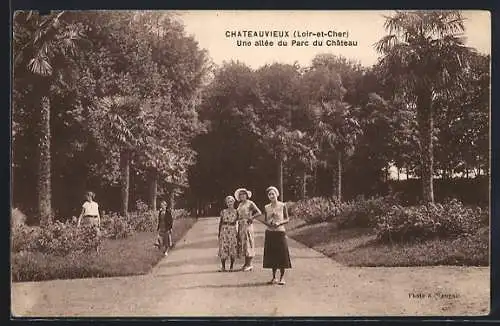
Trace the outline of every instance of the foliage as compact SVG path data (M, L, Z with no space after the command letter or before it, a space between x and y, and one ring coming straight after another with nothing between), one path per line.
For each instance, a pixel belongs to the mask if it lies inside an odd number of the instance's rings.
M374 197L366 199L361 196L355 200L341 204L341 212L338 227L341 228L353 228L358 227L362 228L375 227L377 224L378 218L390 210L393 205L396 204L398 199L394 196L378 197Z
M26 251L14 252L11 256L11 270L13 282L30 281L40 281L56 279L64 279L140 275L148 273L151 269L163 256L162 252L151 246L156 238L156 233L142 232L130 237L116 240L104 239L99 254L92 252L81 253L71 252L63 256L58 256L48 253L42 253L34 251ZM178 241L191 227L197 219L187 219L176 220L174 225L173 242Z
M95 251L101 240L97 234L96 229L90 226L82 226L78 228L71 222L64 223L57 221L42 228L38 227L29 227L25 225L21 225L15 226L12 230L12 235L11 250L14 252L32 252L34 251L59 256L63 256L72 252L76 253L83 252Z
M464 30L464 18L459 10L439 10L427 11L415 10L413 11L398 11L393 15L386 17L385 27L388 33L376 45L376 49L382 56L379 63L384 73L384 79L399 84L399 96L409 105L414 106L417 114L421 155L421 171L423 199L426 203L434 203L434 197L432 183L434 175L434 122L436 107L436 98L452 96L453 85L465 86L471 80L464 77L463 71L468 68L472 51L464 45L465 41L461 34Z
M173 219L182 219L189 218L190 216L190 212L185 209L174 209L173 212Z
M341 210L341 205L335 197L316 197L296 202L289 213L295 217L303 219L311 224L324 222L329 221L340 214Z
M95 190L100 207L109 211L118 211L121 178L120 157L123 149L130 150L129 166L130 199L153 203L151 184L157 181L158 193L165 194L170 183L190 186L183 199L192 208L210 203L214 207L221 205L220 193L230 193L241 184L253 189L257 203L268 200L262 190L270 184L278 185L281 173L287 200L330 195L341 188L342 200L354 200L358 195L381 196L389 192L388 169L390 165L413 178L420 178L423 172L420 149L422 145L415 94L417 82L431 85L435 127L432 131L435 157L434 177L453 179L434 181L457 189L456 173L463 173L463 177L481 176L489 172L489 58L461 46L453 30L461 29L459 13L446 11L398 12L387 20L388 36L379 45L382 60L373 67L363 67L349 59L329 54L319 54L308 66L273 64L253 69L240 62L226 62L213 71L206 52L200 49L194 38L186 35L181 22L169 12L53 12L45 17L25 10L14 17L13 144L13 204L26 213L30 225L37 217L38 191L28 192L39 179L38 162L32 158L41 135L37 124L41 90L31 68L45 75L44 90L49 99L52 152L51 162L52 198L55 216L72 216L80 205L82 192ZM154 225L152 216L135 216L130 229L151 229ZM423 199L412 190L417 183L409 179L403 193L407 204ZM109 234L127 234L125 221L116 221ZM456 195L457 191L440 192L436 185L436 200ZM421 26L426 38L415 37L415 26ZM483 202L488 201L487 186L480 192ZM277 172L278 161L282 162L282 172ZM434 34L442 27L444 37ZM464 192L460 199L473 198ZM456 65L458 52L462 65Z
M327 224L304 224L298 216L291 224L287 234L292 238L334 259L345 266L394 267L419 266L454 265L459 266L489 266L489 226L482 226L472 234L455 237L440 239L440 238L398 243L386 243L378 241L373 228L337 228L333 223Z
M454 237L461 235L467 236L473 234L482 225L488 220L488 213L478 208L465 207L462 203L457 200L452 200L443 204L423 205L412 207L393 206L390 210L380 217L380 220L377 226L377 237L380 241L387 242L405 242L415 240Z
M122 216L117 213L112 213L110 214L106 214L101 217L101 226L103 235L107 238L115 239L119 239L126 238L133 234L135 230L134 230L133 226L137 224L131 225L130 220Z

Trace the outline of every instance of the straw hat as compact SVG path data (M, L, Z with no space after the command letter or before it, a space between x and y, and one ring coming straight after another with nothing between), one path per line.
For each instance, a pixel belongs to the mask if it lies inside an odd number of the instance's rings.
M277 188L273 186L269 186L266 190L266 194L267 194L271 191L274 191L276 195L276 197L279 197L279 192Z
M227 202L229 200L235 201L235 198L233 196L229 195L225 197L225 201Z
M239 201L239 196L238 196L240 192L244 191L247 195L247 198L250 199L252 195L252 192L248 190L245 188L240 188L236 190L234 194L234 197L238 199Z

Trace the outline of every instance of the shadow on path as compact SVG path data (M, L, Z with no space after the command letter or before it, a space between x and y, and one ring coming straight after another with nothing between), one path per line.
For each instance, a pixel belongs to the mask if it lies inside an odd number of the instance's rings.
M214 247L212 248L217 248L218 246L218 242L217 238L214 239L202 241L190 242L183 243L176 246L177 249L200 249Z
M245 288L250 287L269 286L273 286L267 282L254 282L252 283L231 284L226 284L216 285L212 284L208 285L200 285L194 286L177 288L180 289L194 289L211 288L215 289L220 288Z
M209 265L218 264L219 262L219 258L215 256L214 252L214 256L206 257L198 257L190 259L182 260L168 260L161 266L162 268L179 267L191 265L194 265L198 266L211 264Z
M191 272L177 273L177 272L169 274L167 273L163 274L161 273L155 274L155 276L164 278L167 277L176 277L186 275L190 275L209 274L214 274L221 273L217 270L219 269L212 269L214 270L198 271Z

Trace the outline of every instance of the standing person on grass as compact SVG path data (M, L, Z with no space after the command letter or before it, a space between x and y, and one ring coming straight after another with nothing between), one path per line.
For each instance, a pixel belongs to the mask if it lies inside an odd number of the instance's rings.
M272 269L272 279L268 284L277 284L284 285L285 281L284 277L285 273L285 269L291 269L291 264L286 234L284 225L289 222L288 212L285 203L278 201L279 193L278 189L272 185L265 190L271 202L265 206L265 223L267 226L265 233L265 238L263 264L263 268L268 268ZM280 272L280 278L278 282L276 276L276 272L279 268Z
M168 205L166 200L162 200L160 205L160 209L158 217L158 229L157 227L158 233L158 247L164 251L164 255L168 257L168 250L173 247L172 239L172 235L173 219L171 205L172 204Z
M99 207L98 202L94 201L95 197L95 193L91 191L87 191L85 195L85 201L82 206L82 210L77 222L77 227L80 227L80 225L90 225L94 227L96 231L96 237L100 237L100 232L101 220L99 211ZM99 253L99 244L96 249Z
M233 196L227 196L225 200L227 208L222 210L220 214L220 219L218 232L219 248L218 254L221 260L222 268L220 271L225 272L226 270L226 261L228 257L230 260L230 271L233 271L234 262L237 255L237 249L238 251L237 242L238 235L237 226L237 212L234 207L235 199Z
M240 188L235 191L235 196L240 202L237 209L238 215L238 220L241 256L242 254L245 258L245 262L241 269L244 271L250 271L253 269L252 260L255 255L255 241L253 224L253 220L262 214L262 213L253 201L250 200L252 192L244 188Z

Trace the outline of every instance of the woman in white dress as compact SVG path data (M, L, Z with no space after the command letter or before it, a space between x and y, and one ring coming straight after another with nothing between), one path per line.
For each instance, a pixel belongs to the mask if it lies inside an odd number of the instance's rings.
M252 260L255 255L255 241L253 224L253 220L263 214L253 201L250 200L252 192L244 188L240 188L235 191L235 196L240 202L237 208L238 216L238 230L240 242L240 254L245 257L245 262L241 269L244 271L249 271L253 269Z

